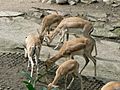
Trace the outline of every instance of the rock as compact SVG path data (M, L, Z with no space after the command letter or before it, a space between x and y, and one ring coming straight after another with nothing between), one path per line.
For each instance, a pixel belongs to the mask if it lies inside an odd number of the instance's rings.
M116 4L117 3L113 4L112 3L112 7L116 7L120 6L120 3Z
M119 37L120 33L119 30L118 29L115 31L113 26L111 24L107 24L104 22L95 22L94 25L94 30L92 34L96 36L105 37ZM119 31L119 34L116 33L118 33Z
M87 19L93 22L96 22L97 20L97 19L93 17L87 16Z
M120 27L120 21L116 21L118 22L113 22L112 25L114 28Z
M56 3L56 0L49 0L47 3L49 4Z
M92 12L88 12L87 16L90 17L91 17L99 21L104 21L105 23L107 15L107 14L103 12L96 12L98 13Z
M49 4L53 3L62 4L69 3L70 5L74 5L80 1L78 0L47 0L49 1L46 0L41 1L44 3L45 2L49 3Z
M112 17L108 17L109 22L113 23L113 24L117 22L118 22L119 18L120 20L119 16L117 16L113 15Z
M75 5L76 3L76 1L74 0L68 0L68 3L71 5Z
M77 3L81 0L75 0L76 4Z
M117 37L119 36L109 31L105 28L95 28L95 29L92 34L92 35L100 37Z
M107 22L107 19L105 18L100 18L96 20L103 22Z
M103 12L99 12L95 13L93 12L89 12L88 16L89 15L97 18L106 18L107 14Z
M104 28L108 31L111 31L115 28L113 26L109 24L105 24Z
M80 1L78 0L68 0L68 2L70 5L74 5L78 3Z
M16 43L23 43L25 38L28 34L33 32L37 32L37 29L40 28L40 25L36 23L31 21L32 20L27 20L23 18L25 17L20 17L20 16L18 17L14 17L13 20L8 19L10 18L3 17L5 18L0 18L0 34L1 32L0 38L4 39L1 47L6 47L4 46L5 44L7 48L7 46L13 48L16 46ZM6 43L5 41L8 40L7 42L9 43ZM11 41L11 45L10 43Z
M104 3L109 4L111 4L115 1L113 0L103 0Z
M7 11L0 11L0 17L12 17L24 15L25 14L21 12L17 12Z
M56 0L56 3L59 4L63 4L67 3L67 0Z
M94 25L95 28L104 28L105 24L104 22L95 22Z
M95 2L99 2L96 0L81 0L82 3L89 4Z
M88 4L90 0L81 0L82 3Z

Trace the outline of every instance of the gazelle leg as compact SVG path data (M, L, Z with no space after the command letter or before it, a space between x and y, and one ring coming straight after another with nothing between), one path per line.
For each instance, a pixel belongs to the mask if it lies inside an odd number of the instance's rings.
M96 41L94 46L95 50L95 54L94 57L98 56L97 55L97 52Z
M28 60L27 71L29 71L30 64L30 60Z
M37 72L36 70L37 74L38 76L38 69L39 71L38 66L38 58L35 54L35 61Z
M24 48L25 53L24 56L26 58L28 58L28 55L27 50L28 49Z
M68 34L69 30L67 27L66 32L66 41L70 40L69 39L69 32Z
M71 86L75 78L76 77L72 76L72 80L71 81L67 87L68 90Z
M70 40L69 39L69 33L67 33L66 36L66 41Z
M35 58L35 62L37 70L37 76L39 73L38 74L39 71L38 63L40 52L40 48L38 47L36 47L36 51Z
M96 77L96 59L90 54L88 54L88 57L93 61L94 67L94 74Z
M60 43L59 43L55 46L54 50L56 50L59 46Z
M66 31L62 30L62 34L59 40L58 39L58 43L54 49L55 49L55 50L59 47L60 43L64 42L64 39Z
M81 89L79 90L83 90L82 78L81 74L77 73L79 74L77 75L80 80Z
M68 73L65 77L65 90L67 90L67 83Z
M29 59L31 63L31 76L32 78L33 73L34 61L33 63L32 57L29 57Z
M82 72L85 68L89 62L89 60L87 56L86 55L85 53L83 56L85 58L86 62L84 66L79 73L81 74Z

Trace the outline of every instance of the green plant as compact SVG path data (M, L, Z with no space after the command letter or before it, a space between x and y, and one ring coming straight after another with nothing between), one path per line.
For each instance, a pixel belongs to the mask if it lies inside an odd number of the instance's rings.
M35 78L34 80L33 76L32 78L29 73L25 71L22 71L20 72L22 76L24 76L26 80L25 80L22 82L26 85L27 89L28 90L36 90L35 85L38 80L38 79L42 78L45 74ZM41 86L39 90L47 90L47 87L43 86ZM54 88L51 90L60 90L58 88Z
M26 85L26 86L28 90L37 90L35 89L35 85L37 81L37 80L32 78L29 73L25 71L21 71L21 73L20 71L21 75L25 77L27 79L22 82Z
M26 86L28 90L36 90L34 86L33 88L33 85L27 81L23 81L23 82Z

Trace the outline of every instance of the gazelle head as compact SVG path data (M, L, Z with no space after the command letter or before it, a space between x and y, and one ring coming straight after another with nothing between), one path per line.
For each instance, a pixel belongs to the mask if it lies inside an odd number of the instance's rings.
M49 46L51 42L51 40L49 36L47 35L45 36L44 37L44 42Z

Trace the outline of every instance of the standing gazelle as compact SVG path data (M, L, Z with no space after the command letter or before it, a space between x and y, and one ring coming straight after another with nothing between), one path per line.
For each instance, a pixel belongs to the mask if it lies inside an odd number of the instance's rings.
M101 90L120 90L120 82L115 81L111 81L109 82L102 87Z
M58 52L53 56L45 61L45 64L47 68L48 68L59 59L66 56L82 55L83 55L84 59L85 57L86 62L80 73L83 71L87 64L88 64L90 58L93 62L94 64L95 73L94 73L96 77L96 60L91 54L95 45L94 41L95 43L95 40L93 38L86 34L84 34L84 36L79 38L75 38L71 40L64 42L64 43Z
M35 55L35 62L37 69L37 74L38 72L38 61L40 53L41 47L43 41L43 37L39 32L38 30L38 34L40 35L35 34L31 34L26 37L25 42L25 57L28 57L29 61L28 59L28 63L27 70L30 66L31 63L31 78L33 74L34 63L33 59Z
M65 82L65 90L70 88L75 78L74 76L75 76L79 77L81 81L80 80L81 84L80 82L81 88L81 90L82 90L82 78L80 74L79 76L79 63L75 60L72 59L68 60L64 62L60 65L56 71L56 74L53 81L51 81L53 82L48 85L48 90L51 90L52 87L58 87L56 85L59 79L61 79L62 76L65 76L66 77ZM70 74L72 74L72 79L68 86L66 88L67 76Z

